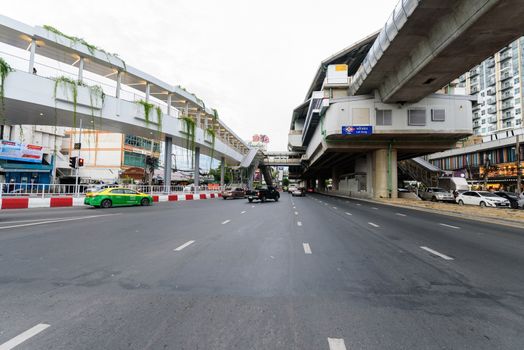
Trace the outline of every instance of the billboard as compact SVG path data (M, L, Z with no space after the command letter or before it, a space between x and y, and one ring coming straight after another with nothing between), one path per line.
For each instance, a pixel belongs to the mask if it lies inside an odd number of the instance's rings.
M13 141L3 140L0 143L0 159L19 161L25 162L38 163L42 163L43 153L43 147L35 145L21 143Z

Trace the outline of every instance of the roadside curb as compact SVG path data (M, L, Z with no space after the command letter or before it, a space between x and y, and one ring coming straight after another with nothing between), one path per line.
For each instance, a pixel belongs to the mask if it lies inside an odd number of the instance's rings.
M490 217L470 216L472 215L465 216L464 214L446 210L433 209L423 208L416 206L412 206L403 204L386 202L384 201L352 197L335 194L329 194L318 192L314 192L317 194L324 195L330 197L335 197L360 201L377 204L381 204L400 208L416 210L430 213L450 216L467 220L498 224L521 229L524 225L523 221L514 220L508 219L503 219Z
M84 197L60 196L55 197L45 198L32 198L28 197L10 198L4 198L0 199L0 206L1 210L14 209L49 208L66 207L79 207L83 206L87 207L89 206L84 204ZM153 202L183 201L194 200L200 200L220 198L222 194L218 193L201 193L199 194L183 194L161 195L153 195Z

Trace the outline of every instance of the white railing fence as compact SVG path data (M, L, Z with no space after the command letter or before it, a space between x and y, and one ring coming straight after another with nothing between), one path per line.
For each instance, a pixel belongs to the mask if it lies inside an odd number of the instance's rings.
M100 185L86 184L79 184L78 187L74 184L43 184L21 183L0 183L0 198L5 197L21 197L46 198L56 196L83 196L89 192L95 192L110 187L123 187L135 190L139 192L155 195L176 194L213 193L221 192L223 188L219 186L213 186L203 185L196 188L192 185L184 186L172 185L167 188L163 185L141 185L135 184L113 185L104 184Z

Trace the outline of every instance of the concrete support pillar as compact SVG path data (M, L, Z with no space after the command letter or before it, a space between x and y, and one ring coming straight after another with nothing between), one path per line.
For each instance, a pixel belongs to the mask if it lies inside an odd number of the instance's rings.
M372 172L373 194L373 198L397 198L397 189L398 185L397 174L397 150L391 148L379 149L373 152L373 168Z
M199 110L196 115L196 124L197 128L201 128L201 113Z
M220 186L224 186L225 184L225 157L221 157L220 168Z
M332 186L333 190L339 190L340 173L340 170L335 168L333 168L332 171Z
M32 39L30 46L30 54L28 71L29 73L33 73L34 65L35 61L36 45L36 40L34 39Z
M255 171L257 167L258 166L252 165L250 165L247 170L247 185L249 189L253 189L253 179Z
M117 74L116 81L116 92L115 97L118 99L120 99L121 91L122 71L119 70Z
M195 192L198 192L199 182L199 173L200 153L200 147L195 147L194 154L195 159L194 162L195 169L194 170L194 182Z
M146 102L149 102L149 98L151 94L151 84L147 83L146 84Z
M189 116L189 104L187 101L185 104L185 112L184 114L186 117Z
M322 177L321 176L318 180L318 189L322 191L325 191L326 189L326 179Z
M79 63L78 77L78 81L81 82L83 81L83 77L84 63L84 58L80 58Z
M171 115L172 101L172 94L169 93L167 96L167 115Z
M164 150L164 192L168 193L169 195L170 191L172 167L172 138L167 136L165 137Z

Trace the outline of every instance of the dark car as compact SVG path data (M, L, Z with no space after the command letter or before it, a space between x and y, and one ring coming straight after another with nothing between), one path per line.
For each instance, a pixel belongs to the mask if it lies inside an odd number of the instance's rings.
M506 198L510 203L510 207L513 209L518 209L519 207L519 200L516 194L514 193L502 191L496 191L495 194L503 198Z
M246 195L250 203L254 201L255 200L261 200L259 201L264 202L268 199L273 199L274 201L278 201L280 197L280 194L276 188L271 186L260 186L256 188L254 189L256 190L251 190L247 191Z
M245 193L244 189L238 187L236 188L227 188L223 191L221 193L222 197L224 200L228 198L234 199L237 198L245 198Z

